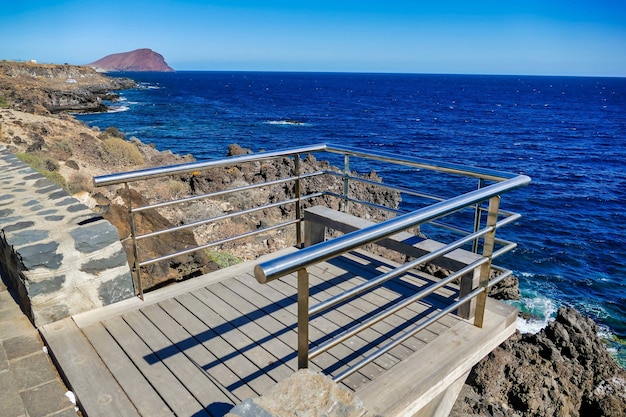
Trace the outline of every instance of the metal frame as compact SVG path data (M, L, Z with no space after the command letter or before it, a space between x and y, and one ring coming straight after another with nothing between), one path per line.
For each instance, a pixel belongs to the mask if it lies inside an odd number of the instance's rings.
M477 269L480 273L478 285L466 294L461 294L457 301L403 334L394 338L376 352L333 378L340 381L363 367L441 317L476 298L475 326L482 327L488 289L499 281L511 275L511 271L492 265L492 260L516 247L515 243L495 238L497 229L518 219L519 214L499 210L501 195L527 185L530 181L529 177L489 169L468 167L450 163L400 156L382 152L363 151L352 147L327 144L318 144L286 150L238 156L213 161L184 164L95 177L94 186L124 184L128 195L129 212L135 262L132 268L137 294L143 298L139 268L146 265L270 230L295 225L297 246L302 247L302 205L305 200L324 195L340 198L342 211L349 212L350 203L361 204L393 212L399 216L383 222L257 265L253 269L259 283L266 283L292 273L297 273L298 301L298 368L307 368L309 360L412 303L425 297L456 279ZM309 308L309 280L307 267L346 253L381 239L422 225L427 223L448 229L462 237L431 253L406 263L363 284ZM310 316L318 314L402 274L419 265L468 244L476 254L482 249L481 258L444 279L346 331L309 352L308 320ZM129 182L184 174L216 168L275 159L286 157L294 158L294 174L288 178L138 207L131 207ZM155 232L137 236L134 217L137 212L284 183L294 182L295 196L290 199ZM295 218L276 225L148 260L139 261L137 245L139 241L148 237L196 226L284 204L295 204ZM350 170L351 157L361 158L420 169L478 179L477 189L449 198L424 193L418 190L376 182L353 175ZM356 181L430 200L433 204L408 213L353 198L349 195L350 181ZM322 171L301 174L301 154L327 152L344 155L344 166L342 172ZM332 175L342 178L343 195L324 190L301 196L301 180L319 175ZM472 230L466 230L437 220L463 210L474 210ZM499 275L494 279L489 280L490 270L496 270ZM488 201L488 208L481 206Z

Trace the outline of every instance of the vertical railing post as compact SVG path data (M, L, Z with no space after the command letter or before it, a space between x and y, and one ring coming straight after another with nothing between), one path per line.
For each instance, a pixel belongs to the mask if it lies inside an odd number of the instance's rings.
M308 368L309 345L309 279L308 271L304 268L299 270L298 271L297 278L298 282L297 286L298 314L297 318L298 322L298 369L304 369Z
M487 286L489 281L491 269L491 261L495 243L495 237L496 231L495 227L497 223L500 201L500 196L495 196L490 199L489 204L487 222L487 227L493 227L493 229L485 235L483 246L483 257L489 258L489 261L481 266L479 286L483 287L486 289L476 297L476 311L474 325L482 328L484 319L485 310L487 295Z
M128 200L128 213L131 233L131 237L133 249L133 265L131 265L131 271L133 278L135 289L136 294L143 300L144 299L143 288L141 281L138 253L137 241L136 236L136 228L132 206L132 199L130 189L128 182L124 182Z
M474 223L474 227L473 231L476 232L481 229L481 212L482 214L481 206L480 202L475 205ZM479 244L479 240L478 238L473 242L473 246L472 250L474 253L478 253ZM481 189L484 185L484 179L480 178L478 184L478 189Z
M344 156L344 166L343 189L343 195L344 199L343 208L343 212L349 213L349 203L348 199L349 195L349 186L350 164L350 157L347 153Z
M296 206L296 218L297 222L295 223L296 229L296 243L298 248L303 248L302 227L301 194L301 184L300 159L300 155L296 153L294 160L294 167L296 180L295 181Z

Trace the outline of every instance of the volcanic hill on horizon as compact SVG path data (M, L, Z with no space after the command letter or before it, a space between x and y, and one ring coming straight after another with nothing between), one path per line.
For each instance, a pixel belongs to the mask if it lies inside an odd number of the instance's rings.
M169 66L165 61L162 55L147 48L143 48L132 51L112 54L86 65L99 71L104 72L116 71L125 72L174 72L174 69Z

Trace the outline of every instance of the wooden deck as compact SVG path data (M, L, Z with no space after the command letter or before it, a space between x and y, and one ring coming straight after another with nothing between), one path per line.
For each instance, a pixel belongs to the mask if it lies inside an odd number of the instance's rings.
M44 326L41 330L55 360L88 416L223 416L237 402L260 395L295 371L297 366L296 303L296 277L286 277L266 285L258 284L251 272L255 262L239 265L146 294L145 301L132 299ZM335 375L373 351L389 339L429 316L457 296L457 289L448 286L424 302L416 303L314 359L310 368L329 375ZM310 338L312 347L415 291L433 278L414 272L310 320ZM391 262L360 251L323 263L310 269L312 305L390 268ZM446 316L342 382L352 390L372 389L372 381L404 366L399 365L446 331L460 324L475 328L454 316Z

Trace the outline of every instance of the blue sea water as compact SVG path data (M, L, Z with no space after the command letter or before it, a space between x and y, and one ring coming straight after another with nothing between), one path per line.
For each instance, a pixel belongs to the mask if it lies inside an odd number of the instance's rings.
M519 307L537 317L519 324L528 330L542 325L562 305L573 306L597 320L622 365L626 367L626 209L626 78L609 78L322 73L180 72L172 73L120 73L141 83L139 88L122 92L123 101L114 103L115 112L76 116L80 121L103 128L114 126L146 143L181 154L191 153L199 160L224 157L229 144L234 143L258 151L324 142L338 143L530 175L532 184L505 197L506 207L523 215L521 220L503 230L501 236L519 242L519 247L497 262L514 270L520 279L523 297ZM395 174L382 172L381 177Z

